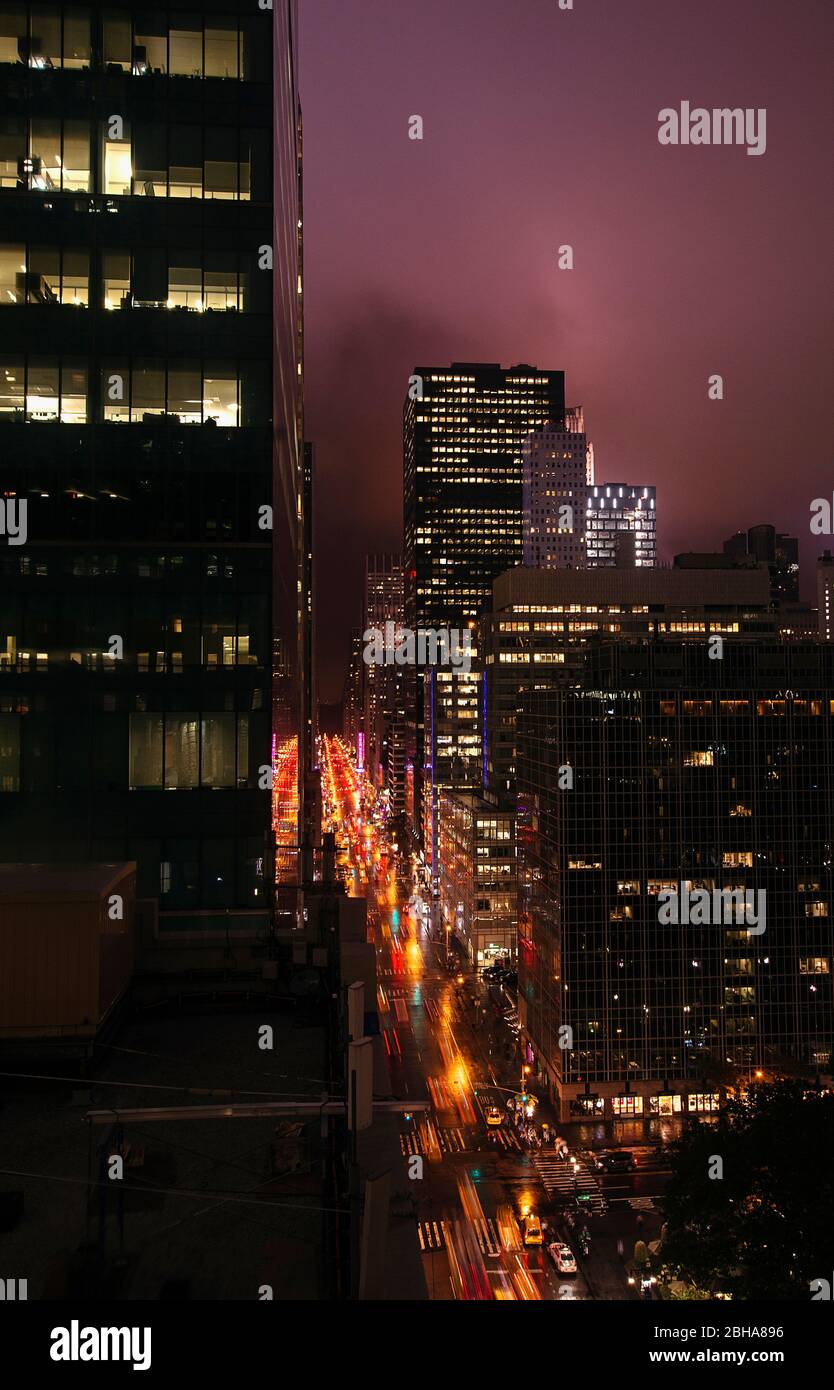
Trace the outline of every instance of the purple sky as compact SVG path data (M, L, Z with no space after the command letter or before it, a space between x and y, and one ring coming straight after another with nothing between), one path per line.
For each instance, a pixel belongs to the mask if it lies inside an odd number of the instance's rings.
M656 483L661 558L689 548L715 548L735 530L766 520L803 538L803 596L812 595L812 561L824 545L809 533L809 503L834 489L830 442L832 269L831 82L834 6L826 0L576 0L573 11L559 11L557 0L301 0L301 84L304 119L306 368L307 435L316 443L320 696L339 698L350 626L358 623L363 553L399 547L401 539L401 406L413 365L477 359L564 369L568 402L581 405L596 450L596 480ZM753 158L741 147L660 147L657 113L684 100L706 107L767 108L767 153ZM707 400L707 377L724 375L725 400ZM557 247L574 247L575 270L557 269ZM411 114L424 118L423 142L407 138Z

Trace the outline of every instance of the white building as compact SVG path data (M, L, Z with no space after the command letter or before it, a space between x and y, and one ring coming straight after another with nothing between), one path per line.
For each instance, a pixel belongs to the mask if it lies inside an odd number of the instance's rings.
M531 434L523 444L523 564L530 568L585 568L585 518L588 488L593 482L593 450L585 434L581 407L567 410L564 423L551 423Z

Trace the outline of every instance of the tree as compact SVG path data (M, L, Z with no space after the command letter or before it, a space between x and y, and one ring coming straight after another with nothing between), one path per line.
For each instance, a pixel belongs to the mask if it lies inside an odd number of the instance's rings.
M668 1229L661 1253L667 1269L682 1281L741 1299L808 1299L811 1279L830 1276L834 1246L834 1094L808 1093L802 1082L789 1080L751 1086L744 1099L730 1100L715 1124L697 1123L670 1147L672 1176L662 1204Z

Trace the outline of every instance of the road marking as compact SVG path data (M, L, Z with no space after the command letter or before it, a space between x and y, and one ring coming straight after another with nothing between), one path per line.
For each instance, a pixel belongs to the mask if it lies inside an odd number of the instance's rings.
M575 1175L572 1164L568 1161L549 1156L533 1154L533 1162L549 1198L555 1194L567 1199L577 1196L588 1196L592 1199L588 1204L594 1212L601 1212L605 1210L606 1204L598 1182L585 1163L580 1162Z

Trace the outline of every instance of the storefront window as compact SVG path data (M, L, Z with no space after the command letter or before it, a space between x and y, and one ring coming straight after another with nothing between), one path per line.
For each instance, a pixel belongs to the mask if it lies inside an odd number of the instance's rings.
M720 1110L720 1095L716 1093L690 1093L687 1098L688 1112L693 1113L714 1113Z
M665 1116L670 1116L674 1114L680 1114L682 1110L681 1096L674 1093L650 1097L650 1113Z
M630 1095L612 1096L612 1111L615 1116L639 1116L643 1114L643 1097Z

